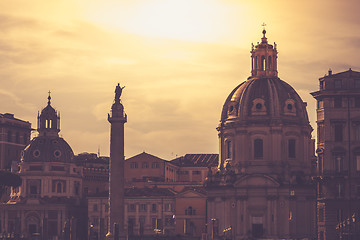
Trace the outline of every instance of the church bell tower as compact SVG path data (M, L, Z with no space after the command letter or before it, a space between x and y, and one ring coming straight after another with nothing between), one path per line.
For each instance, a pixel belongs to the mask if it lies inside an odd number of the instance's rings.
M118 84L115 90L115 97L114 102L111 108L111 112L108 116L108 120L111 125L110 148L110 158L109 189L109 227L107 237L110 240L114 240L125 239L124 222L124 159L125 161L124 152L124 125L127 121L127 116L124 112L124 108L121 102L120 98L123 88Z

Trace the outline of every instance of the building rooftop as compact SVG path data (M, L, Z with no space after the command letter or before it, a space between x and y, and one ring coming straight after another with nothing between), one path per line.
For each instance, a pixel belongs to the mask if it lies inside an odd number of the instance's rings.
M173 196L177 193L176 192L168 188L159 188L155 187L151 188L144 187L146 188L139 188L134 187L130 188L126 188L125 191L125 198L132 197L146 197L165 196ZM104 192L95 193L88 196L89 197L108 197L108 191L104 191Z
M177 166L184 167L215 167L218 165L219 155L217 154L187 154L183 156L182 156L170 161L173 164Z
M143 159L147 158L145 159L149 160L166 161L166 160L160 158L145 152L143 152L139 154L129 158L125 159L126 161L130 161L139 159Z
M25 124L29 124L30 126L30 122L29 121L25 121L14 117L14 114L10 113L6 113L2 114L0 112L0 120L3 121L9 119L9 120L13 120L21 122Z

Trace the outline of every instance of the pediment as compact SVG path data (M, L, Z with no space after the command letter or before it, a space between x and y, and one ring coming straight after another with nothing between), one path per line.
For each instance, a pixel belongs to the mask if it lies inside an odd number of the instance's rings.
M235 187L255 187L253 188L262 187L279 187L280 185L278 181L271 177L267 175L261 174L253 174L242 177L234 183Z
M205 195L196 191L191 190L187 190L178 194L177 195L176 197L179 198L177 197L186 198L197 198L201 197L200 198L205 196Z

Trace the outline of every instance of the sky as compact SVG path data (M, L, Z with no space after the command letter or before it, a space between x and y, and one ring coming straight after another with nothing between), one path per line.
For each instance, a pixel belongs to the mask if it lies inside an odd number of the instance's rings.
M278 49L278 67L279 77L294 87L304 101L308 103L308 112L312 126L315 130L315 101L309 93L318 90L318 79L326 74L330 67L334 73L345 71L350 68L360 72L360 34L359 1L317 0L290 1L286 0L133 0L63 0L59 1L39 0L0 0L0 113L13 113L18 118L31 122L34 129L37 125L37 112L46 106L49 89L51 93L52 106L61 113L61 135L71 146L75 154L91 152L109 156L109 133L110 125L107 121L107 115L113 102L115 85L125 86L121 99L129 119L125 126L125 156L131 157L144 151L167 160L189 153L218 153L219 146L216 128L219 122L222 106L232 89L247 79L251 70L250 57L251 43L255 44L261 40L262 23L266 23L267 37L270 43L276 42ZM316 137L316 129L312 135Z

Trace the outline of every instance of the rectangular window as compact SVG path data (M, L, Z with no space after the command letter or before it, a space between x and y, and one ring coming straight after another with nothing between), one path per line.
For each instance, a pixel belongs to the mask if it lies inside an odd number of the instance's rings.
M165 211L167 212L172 211L172 204L170 203L166 203L165 206Z
M140 212L146 212L147 208L147 205L145 204L140 204L139 209Z
M320 90L323 90L324 88L324 81L320 81Z
M322 109L323 107L323 101L322 100L318 100L317 103L317 107L318 109Z
M157 210L157 204L152 204L151 212L152 210L152 212L156 212Z
M355 108L360 108L360 97L358 96L354 98L354 104Z
M334 99L334 108L341 108L342 106L342 97L340 96L335 96Z
M296 156L296 140L294 139L289 139L288 142L288 157L291 158L295 158Z
M356 155L356 170L359 171L360 171L360 155Z
M318 211L319 217L318 215L319 221L320 222L324 222L324 208L319 208L319 213Z
M263 140L261 139L255 139L254 142L254 158L263 158Z
M37 194L38 193L37 190L37 186L30 186L30 194Z
M98 206L99 205L95 204L93 206L93 211L96 212L98 211Z
M201 173L201 171L192 171L192 174L195 175L200 175Z
M338 193L338 197L343 197L344 195L344 189L343 184L339 183L338 185L337 183Z
M138 169L138 163L134 162L132 163L130 163L130 168L136 169L137 167Z
M136 223L135 218L128 218L128 235L132 235L134 234L134 230L135 224Z
M16 132L16 140L15 138L16 143L20 143L20 137L19 132Z
M142 225L140 224L144 225L146 221L146 217L144 216L139 216L139 224Z
M136 210L136 205L134 204L130 204L129 207L129 212L135 212Z
M32 171L42 171L43 169L43 167L42 166L32 165L34 166L29 166L29 169L27 170Z
M360 141L360 123L355 123L356 125L354 127L355 135L355 139L356 141Z
M341 156L336 156L335 159L335 168L336 172L341 172L343 170L342 167L343 161Z
M65 171L65 167L59 166L51 166L50 170L53 171Z
M142 168L148 168L148 163L147 162L143 162L142 164Z
M152 164L152 168L160 168L160 164L156 162L153 162Z
M343 140L343 128L342 124L335 124L334 127L334 140L337 142L342 142Z
M12 132L10 131L8 131L8 135L7 136L8 142L12 142Z
M337 89L341 89L342 87L342 80L341 79L338 79L334 80L334 88Z
M358 89L360 88L360 79L355 79L354 82L354 86L357 90Z

